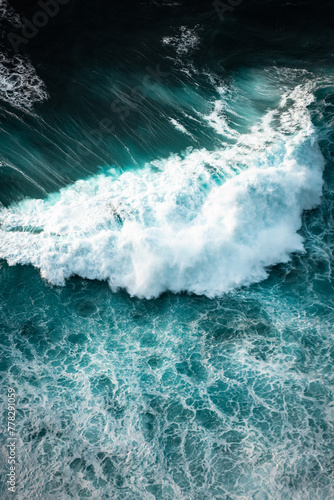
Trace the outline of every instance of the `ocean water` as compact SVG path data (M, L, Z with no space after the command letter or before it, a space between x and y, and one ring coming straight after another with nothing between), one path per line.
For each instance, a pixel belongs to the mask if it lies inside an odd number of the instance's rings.
M15 54L7 33L20 32L22 20L5 1L1 9L3 31L0 61L0 311L2 433L1 438L1 498L38 499L188 500L275 499L334 499L334 388L333 203L334 45L327 12L307 8L278 15L273 6L259 15L240 4L222 18L212 4L179 2L147 2L140 5L90 4L70 1ZM7 490L7 387L16 388L17 490L14 495ZM35 10L26 8L27 18Z

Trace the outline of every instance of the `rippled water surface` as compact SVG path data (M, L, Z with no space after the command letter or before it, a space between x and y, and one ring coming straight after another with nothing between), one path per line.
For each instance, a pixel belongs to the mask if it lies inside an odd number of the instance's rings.
M315 22L308 34L282 25L265 30L258 19L243 18L241 6L222 21L214 8L184 7L155 2L125 12L99 3L97 9L78 9L75 3L64 6L58 16L16 55L3 36L0 58L0 315L2 422L6 426L7 387L14 387L17 395L17 498L27 499L225 499L334 499L333 302L333 136L334 106L332 30ZM4 4L2 14L10 29L20 29L20 19ZM6 431L1 436L2 464L6 464ZM1 498L11 498L2 474Z

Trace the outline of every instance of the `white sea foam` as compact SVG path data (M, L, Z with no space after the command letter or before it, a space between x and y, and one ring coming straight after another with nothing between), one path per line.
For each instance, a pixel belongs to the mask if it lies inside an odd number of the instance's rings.
M173 47L178 55L182 55L186 54L190 51L195 49L199 46L200 39L196 30L198 30L200 26L196 26L192 29L185 26L181 26L174 36L169 36L163 37L162 42L164 45L168 45Z
M1 231L0 256L7 259L10 264L31 264L39 268L43 277L54 284L63 285L68 277L75 275L91 279L107 280L113 290L124 287L130 294L151 299L166 290L177 292L186 291L211 297L267 278L268 266L288 261L292 252L303 251L302 237L298 234L303 210L314 208L321 199L323 158L318 147L314 130L306 107L312 98L311 90L299 86L288 96L284 96L278 109L267 113L259 123L247 134L239 136L235 144L216 151L188 149L183 156L175 155L150 163L140 170L122 173L115 170L79 181L44 200L27 200L0 212Z
M192 137L192 134L180 123L176 120L172 118L170 120L171 124L175 127L176 130L180 131L180 132Z
M29 60L25 57L19 55L11 56L0 51L0 99L5 101L18 108L25 109L31 109L34 103L47 99L48 97L44 82L38 76L35 69Z
M219 99L213 102L213 110L209 114L204 117L210 126L219 134L225 137L229 137L234 138L238 136L237 131L232 129L229 125L224 115L224 101Z
M48 98L48 94L46 90L44 82L38 76L35 69L27 57L19 54L11 54L2 47L0 51L0 99L9 103L13 106L21 109L30 110L35 102L43 101ZM20 17L6 0L0 1L0 19L4 19L8 24L14 28L19 28L22 24Z

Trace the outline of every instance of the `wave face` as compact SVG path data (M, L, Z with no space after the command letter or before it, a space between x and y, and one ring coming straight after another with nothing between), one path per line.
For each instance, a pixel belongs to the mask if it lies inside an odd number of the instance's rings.
M238 287L260 281L267 277L267 268L280 262L287 262L291 253L304 250L300 233L302 211L314 208L320 201L322 182L323 160L306 106L312 102L311 90L299 86L283 96L277 109L268 113L246 134L240 134L234 144L215 151L193 150L149 163L142 170L122 173L112 169L105 173L80 181L45 200L27 200L0 213L1 229L0 256L12 264L31 264L41 269L41 275L53 284L64 285L66 279L74 275L92 279L107 280L113 291L124 287L131 295L147 298L155 297L167 290L177 293L185 291L214 297Z

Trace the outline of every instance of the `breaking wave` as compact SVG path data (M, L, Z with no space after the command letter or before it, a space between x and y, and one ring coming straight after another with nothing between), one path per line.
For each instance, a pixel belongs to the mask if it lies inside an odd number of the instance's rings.
M303 252L303 240L299 233L302 212L315 207L320 201L324 162L307 108L312 100L312 86L299 86L283 96L276 110L267 112L248 134L240 134L235 143L214 151L189 149L181 155L174 155L152 162L141 169L122 172L114 168L65 188L43 200L29 199L0 212L1 230L0 256L12 264L31 264L39 268L43 277L54 284L63 285L66 279L74 275L90 279L107 280L113 290L124 288L133 296L153 298L168 290L176 293L185 291L212 297L267 278L269 266L288 261L292 252Z

